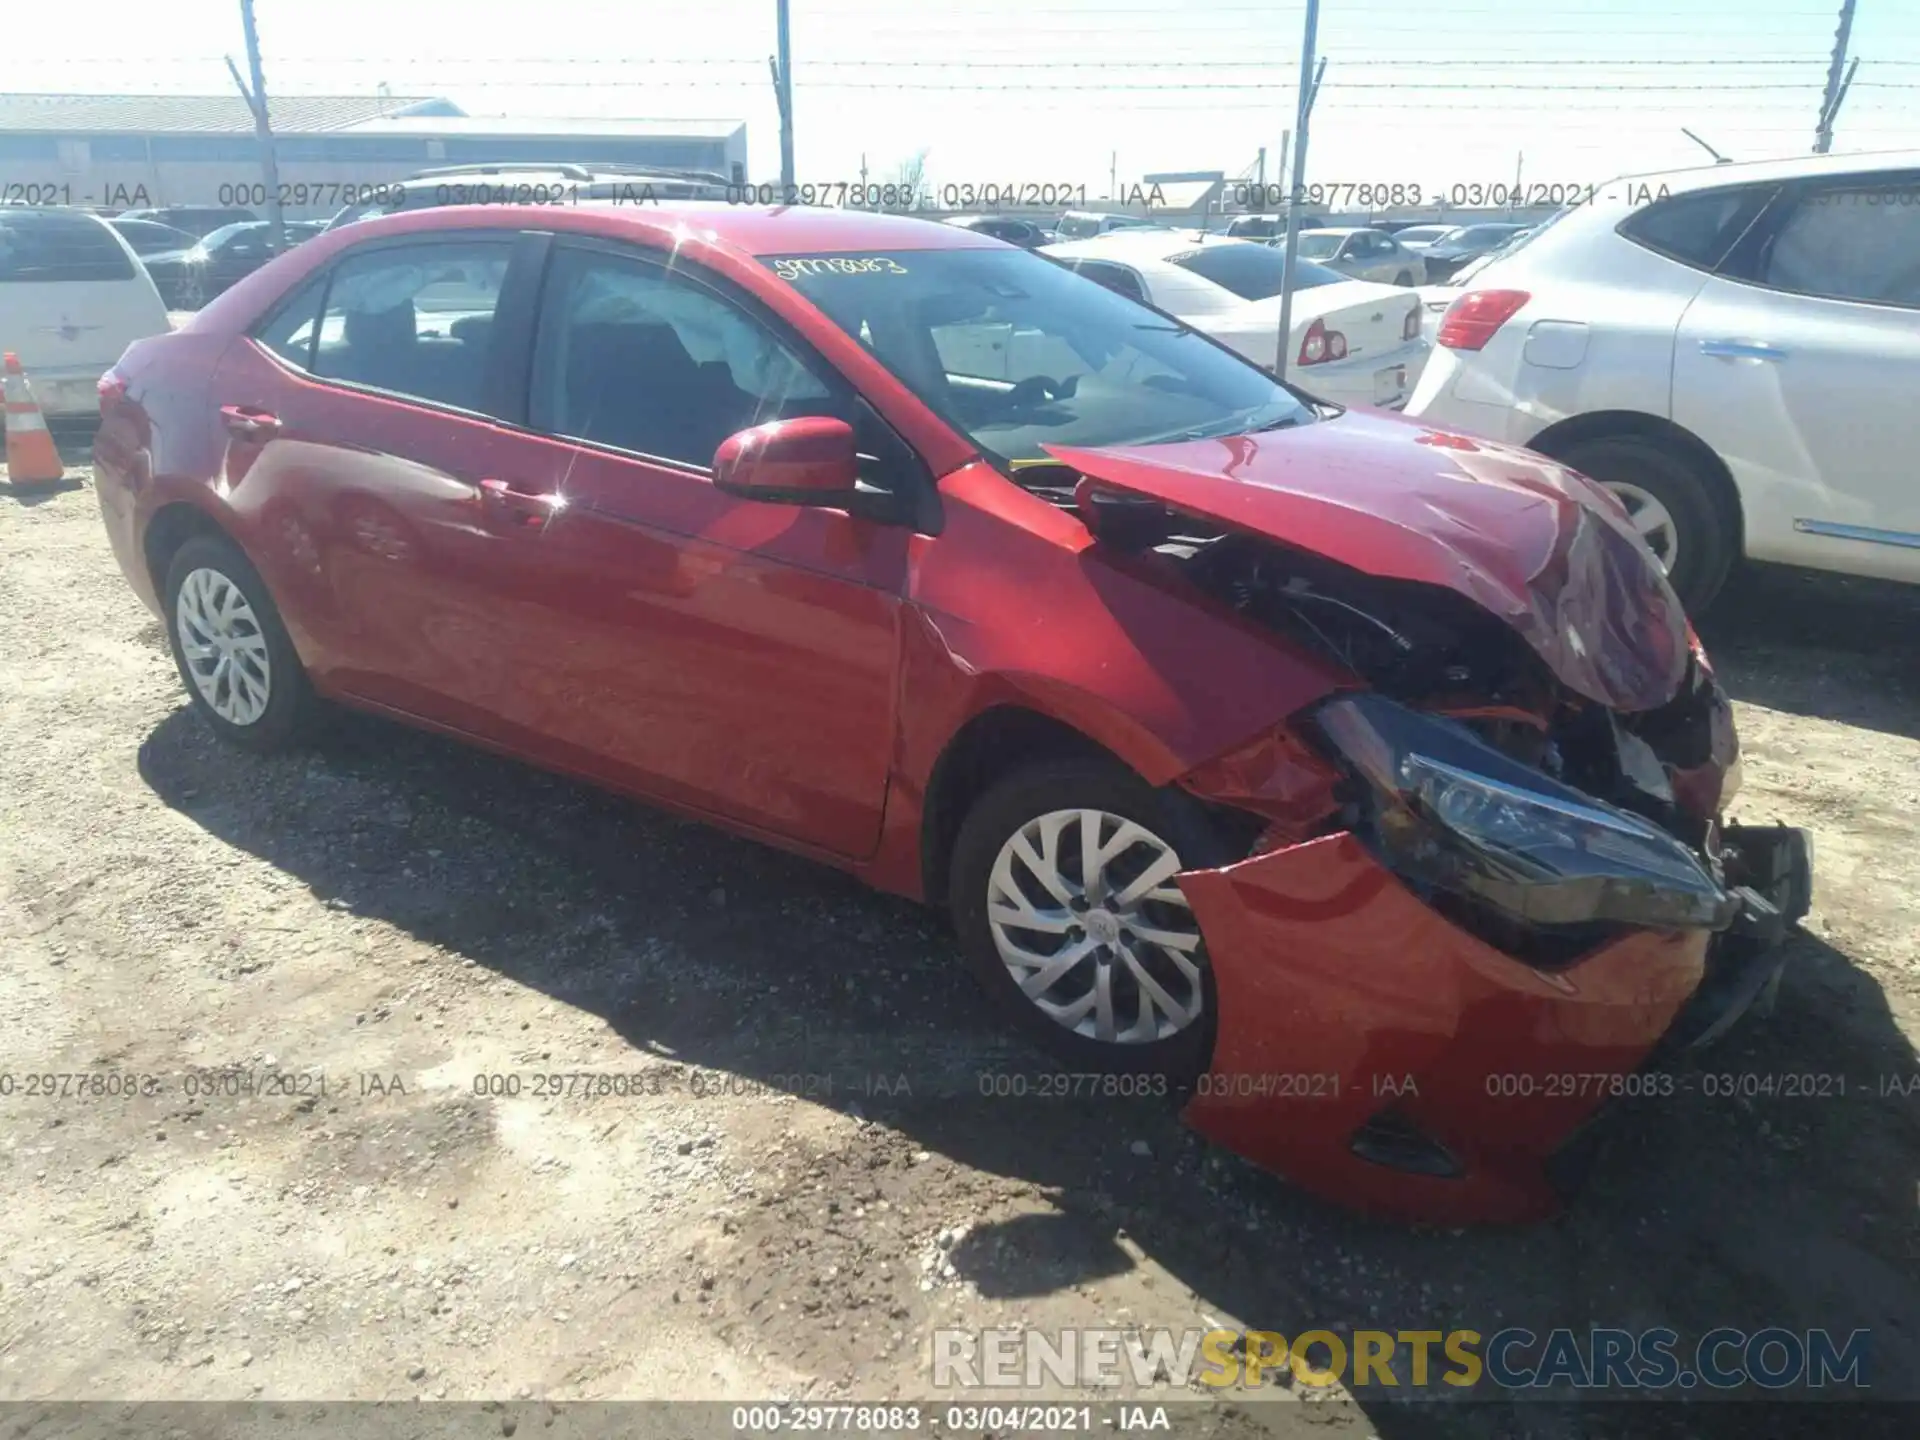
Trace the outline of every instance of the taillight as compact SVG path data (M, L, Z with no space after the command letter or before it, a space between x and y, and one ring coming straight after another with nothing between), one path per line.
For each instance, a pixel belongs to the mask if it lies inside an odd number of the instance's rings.
M1403 323L1403 341L1412 341L1421 337L1423 325L1422 306L1417 302L1408 312Z
M1347 340L1342 332L1327 329L1321 319L1312 322L1303 338L1296 363L1303 366L1337 361L1345 358L1348 352Z
M1469 292L1453 302L1444 315L1436 337L1438 345L1457 350L1478 351L1488 343L1501 326L1530 301L1530 292L1496 289Z

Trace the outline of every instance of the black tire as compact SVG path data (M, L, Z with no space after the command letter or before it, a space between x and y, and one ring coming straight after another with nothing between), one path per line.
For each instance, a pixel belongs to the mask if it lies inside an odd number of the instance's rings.
M1090 757L1039 762L1006 776L983 795L965 818L955 842L949 880L949 901L965 960L991 1002L1015 1030L1073 1072L1166 1076L1166 1093L1177 1094L1202 1072L1210 1059L1215 1025L1215 992L1203 945L1196 953L1202 983L1200 1016L1175 1033L1162 1039L1117 1043L1075 1033L1037 1007L1001 960L988 917L989 884L1002 847L1028 822L1056 810L1097 809L1138 823L1173 849L1183 869L1210 868L1242 858L1196 800L1177 790L1156 789L1115 762ZM1133 980L1115 965L1115 983L1125 994Z
M1407 287L1412 286L1413 282L1412 272L1403 270L1398 273L1393 283L1398 286Z
M1567 465L1603 485L1630 484L1657 498L1673 518L1678 555L1667 576L1690 615L1703 614L1723 586L1739 551L1737 527L1694 462L1654 439L1638 436L1614 436L1579 442L1556 456Z
M264 754L285 748L296 742L307 729L317 705L311 686L263 579L241 550L225 536L197 535L185 542L170 561L164 589L167 635L180 677L195 710L222 740ZM225 578L244 598L267 650L266 703L256 719L239 724L217 713L208 702L192 672L183 646L180 617L181 592L190 574L208 569Z

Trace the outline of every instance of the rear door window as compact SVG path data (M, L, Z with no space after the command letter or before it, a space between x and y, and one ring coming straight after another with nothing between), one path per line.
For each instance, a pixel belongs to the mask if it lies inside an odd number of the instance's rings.
M503 238L383 246L346 257L332 272L312 358L313 374L478 413L485 413L493 321L510 260L511 242ZM298 347L298 331L287 342Z
M1773 193L1773 185L1757 185L1683 194L1653 203L1622 222L1617 232L1643 247L1697 269L1710 271L1718 267Z
M1920 177L1888 183L1854 183L1813 188L1795 202L1759 256L1759 279L1764 285L1809 296L1905 307L1920 307Z
M308 283L274 309L252 332L254 339L287 362L303 370L312 371L314 340L319 331L320 310L326 294L327 277L323 275Z
M88 215L24 211L0 212L0 283L43 283L128 280L136 277L135 261L108 225Z

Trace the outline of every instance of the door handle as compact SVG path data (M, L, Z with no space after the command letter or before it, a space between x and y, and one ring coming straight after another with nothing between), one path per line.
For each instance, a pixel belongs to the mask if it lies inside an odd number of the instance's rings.
M246 440L260 440L272 437L281 430L281 422L273 414L248 407L229 405L221 407L221 414L226 430L236 438Z
M477 482L482 508L499 515L511 518L517 525L527 528L542 528L565 504L564 497L556 493L535 493L514 489L505 479L485 478Z
M1788 358L1786 351L1769 343L1728 338L1704 339L1699 342L1699 348L1702 354L1718 358L1782 361Z

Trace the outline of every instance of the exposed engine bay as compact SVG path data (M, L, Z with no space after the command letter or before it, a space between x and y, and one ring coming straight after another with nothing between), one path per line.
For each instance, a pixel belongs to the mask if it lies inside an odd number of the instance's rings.
M1098 534L1104 543L1165 564L1184 583L1350 672L1380 693L1422 711L1461 720L1502 752L1580 790L1646 816L1697 845L1722 796L1702 797L1684 783L1690 772L1711 762L1732 763L1733 734L1723 695L1696 658L1674 699L1658 710L1623 715L1570 692L1511 627L1461 594L1427 585L1371 576L1308 552L1220 527L1153 503L1121 497L1101 497ZM1062 466L1064 487L1036 485L1031 474L1022 477L1031 489L1062 508L1074 509L1076 474Z
M1537 777L1539 788L1643 818L1689 853L1721 905L1714 919L1701 910L1675 923L1750 929L1756 923L1776 940L1783 923L1804 913L1807 901L1786 883L1776 832L1723 828L1719 815L1736 787L1738 750L1729 702L1696 648L1673 696L1651 711L1617 711L1571 690L1512 625L1456 590L1371 575L1283 542L1241 532L1138 497L1091 493L1070 467L1020 477L1036 494L1082 515L1101 542L1351 673L1380 698L1446 724ZM1609 919L1603 907L1562 920L1522 878L1503 890L1482 846L1472 865L1447 868L1404 853L1395 867L1443 911L1508 953L1547 965L1571 958L1625 924L1661 925L1660 913L1625 905ZM1398 821L1369 786L1358 785L1338 822L1390 852L1399 841L1386 827ZM1402 796L1415 812L1444 802L1435 793ZM1527 870L1532 857L1524 848L1508 856L1516 875ZM1468 756L1460 763L1484 777L1490 767ZM1777 905L1747 887L1771 887Z

